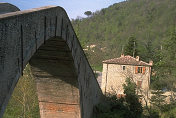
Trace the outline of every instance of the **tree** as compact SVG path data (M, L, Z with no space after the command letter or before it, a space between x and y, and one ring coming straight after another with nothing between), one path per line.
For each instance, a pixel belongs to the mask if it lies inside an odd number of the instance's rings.
M169 90L173 91L174 87L175 89L176 79L175 81L176 77L176 52L175 54L176 50L176 33L175 29L171 32L170 37L171 38L166 39L163 44L163 49L161 53L161 60L158 62L157 63L158 68L157 72L157 76L161 79L163 79L164 84L165 82L165 87Z
M176 90L176 52L176 31L175 29L171 31L170 36L170 37L165 40L162 45L164 45L163 46L160 56L160 61L158 61L155 65L155 73L156 71L155 78L156 78L152 85L156 90L161 90L165 89L171 91L171 101L174 102L176 98L176 95L175 97L174 93Z
M20 78L15 88L10 100L8 104L5 112L3 118L39 118L40 116L39 112L39 108L38 97L37 97L35 81L32 75L31 70L29 65L28 64L24 70L24 74L23 77Z
M91 14L92 16L92 12L90 11L85 11L87 12L83 13L89 17Z
M138 55L137 45L138 46L136 39L134 36L130 36L128 40L128 42L126 46L125 47L124 53L125 55L129 55L135 57Z
M139 97L136 93L136 87L137 89L136 85L132 80L132 78L127 78L126 80L126 84L123 85L124 90L124 94L126 94L125 99L126 102L129 108L129 109L132 113L132 114L131 118L140 118L142 114L142 106L140 102L139 101Z
M153 48L152 39L148 39L145 45L146 52L145 55L145 60L149 61L152 60L153 60L154 52Z
M155 108L156 107L161 111L162 106L165 104L165 100L166 96L162 94L165 93L161 90L157 90L152 92L153 96L152 95L150 102L151 100L152 106L153 104Z

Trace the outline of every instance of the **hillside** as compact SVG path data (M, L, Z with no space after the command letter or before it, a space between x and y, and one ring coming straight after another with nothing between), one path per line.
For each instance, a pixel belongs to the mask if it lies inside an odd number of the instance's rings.
M148 49L147 45L150 41L150 48L151 46L154 53L161 47L162 41L168 38L170 32L176 23L176 0L130 0L126 1L112 5L99 11L94 12L90 17L84 18L79 18L72 20L73 26L82 45L85 49L85 51L92 66L99 70L100 70L102 60L120 56L123 51L124 47L127 43L129 37L132 35L135 37L138 43L139 56L146 61L150 61L146 57L146 53Z

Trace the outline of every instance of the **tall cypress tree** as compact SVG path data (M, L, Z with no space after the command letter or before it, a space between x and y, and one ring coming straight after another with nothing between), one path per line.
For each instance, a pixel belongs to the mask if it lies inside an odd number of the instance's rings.
M138 45L135 37L133 35L128 38L128 42L126 46L125 47L124 53L125 55L129 55L135 57L139 54L138 53L137 47Z
M152 43L152 40L150 39L148 39L145 46L146 51L145 56L145 60L148 61L155 59L154 58L154 51Z

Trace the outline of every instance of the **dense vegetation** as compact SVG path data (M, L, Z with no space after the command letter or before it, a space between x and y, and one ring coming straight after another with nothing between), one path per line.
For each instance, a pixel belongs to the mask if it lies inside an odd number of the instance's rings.
M117 98L116 94L115 93L109 94L106 95L105 102L98 104L94 109L94 117L92 118L176 118L176 103L175 101L168 104L164 103L163 96L164 98L164 96L160 94L160 96L153 96L151 100L150 101L151 105L143 105L143 108L140 100L145 96L140 95L140 96L136 94L136 90L138 89L136 85L132 80L132 78L127 78L126 80L126 84L123 85L125 97L123 97ZM159 93L162 93L162 91L159 91Z
M138 54L141 58L143 60L148 62L150 58L151 59L155 61L154 57L158 50L162 48L162 41L168 39L170 31L172 30L176 21L176 0L130 0L119 3L117 3L101 10L93 13L89 17L85 18L81 18L73 19L72 23L79 39L83 47L86 48L91 45L95 44L97 46L93 48L88 48L86 53L92 66L96 67L96 69L102 65L102 61L106 59L119 57L124 51L125 45L127 44L128 40L131 36L135 37L138 43L138 48L139 52Z
M125 97L117 98L116 94L115 93L109 94L107 94L105 100L106 102L100 104L96 106L95 105L94 112L94 118L140 118L142 115L142 106L140 102L139 101L139 96L135 94L137 93L135 92L137 88L135 84L131 80L131 78L127 78L126 82L127 84L125 85L124 83L124 92L126 95Z
M154 64L152 72L151 85L151 89L155 90L151 99L151 106L144 106L142 109L139 101L139 97L135 93L135 85L127 80L127 86L124 85L126 96L125 98L119 99L113 96L107 97L106 102L100 105L95 108L95 118L135 118L139 117L150 118L176 118L176 104L174 92L176 92L176 0L130 0L115 4L109 7L93 13L90 11L84 13L89 17L85 18L79 18L72 20L72 23L83 48L86 49L85 52L94 70L101 70L102 61L106 59L118 57L123 53L133 56L139 55L142 60L146 61L153 60ZM39 118L39 110L34 81L31 76L30 69L28 65L24 72L24 76L20 79L4 114L4 118ZM165 96L163 96L163 89L169 91L173 92L171 96L171 104L166 104L164 100Z
M40 118L39 109L38 100L36 91L36 87L34 77L33 79L31 72L30 67L31 66L27 65L24 71L24 75L20 78L14 90L12 95L5 112L3 118Z
M176 118L176 51L176 0L130 0L112 5L109 7L93 13L86 18L81 18L73 19L72 23L79 39L84 49L90 63L94 70L102 70L102 61L106 59L119 57L123 53L127 55L136 56L140 56L140 59L147 62L150 60L153 60L154 64L152 68L152 72L151 83L150 88L153 95L150 100L151 105L147 105L142 108L143 112L140 116L136 114L134 117L149 118ZM103 108L103 104L97 107L96 111L97 115L96 118L125 118L127 114L128 114L128 118L134 118L130 113L134 114L134 111L130 109L130 103L134 103L138 104L136 100L130 99L129 101L125 97L125 101L121 101L113 97L108 97L106 105ZM170 103L165 101L166 96L162 95L165 91L169 91L171 93L170 98ZM136 108L140 108L140 104L139 106ZM133 97L134 99L135 93Z

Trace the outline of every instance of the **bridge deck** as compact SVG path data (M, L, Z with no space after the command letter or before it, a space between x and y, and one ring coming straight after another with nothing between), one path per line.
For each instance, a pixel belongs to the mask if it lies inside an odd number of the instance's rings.
M39 101L40 112L41 118L80 118L80 107L78 83L77 76L74 71L75 70L72 58L71 53L69 49L64 41L60 39L53 39L46 41L46 43L42 46L41 46L37 52L32 58L30 62L32 70L33 75L36 80L38 97Z

